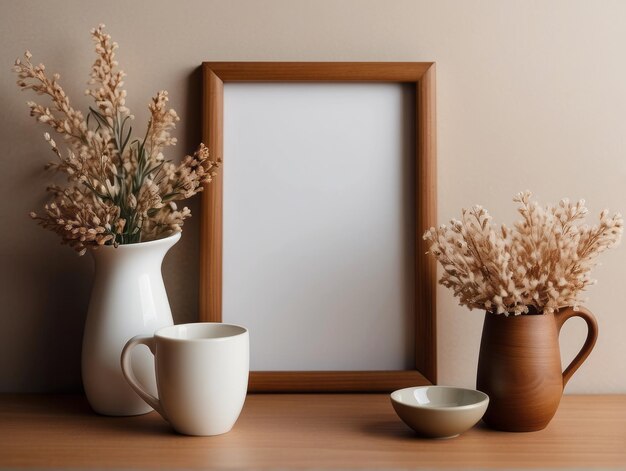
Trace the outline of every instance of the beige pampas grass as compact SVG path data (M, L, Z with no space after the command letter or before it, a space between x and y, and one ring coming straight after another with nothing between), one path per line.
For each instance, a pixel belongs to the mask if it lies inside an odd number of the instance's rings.
M173 109L167 108L168 96L167 91L159 91L149 104L150 118L143 139L132 138L132 117L125 103L127 93L123 88L124 72L118 68L115 53L118 46L104 30L103 24L91 31L97 57L92 67L86 93L96 101L85 118L82 112L73 108L68 97L59 83L59 74L47 75L43 64L32 64L32 54L27 51L22 59L16 60L13 70L18 74L18 87L48 98L49 105L28 102L31 115L39 122L49 127L61 137L66 148L63 153L49 132L43 135L57 159L46 167L67 174L67 187L50 186L51 201L45 205L43 214L30 213L42 226L59 234L64 242L83 255L88 246L127 244L158 238L180 230L184 220L191 215L188 208L178 209L175 201L186 199L201 191L204 184L210 183L220 165L219 159L211 160L207 148L202 144L193 155L186 156L179 166L164 158L163 151L177 142L170 134L179 118Z
M439 283L453 290L461 305L501 314L552 313L561 308L571 306L577 308L582 301L581 295L587 286L596 283L589 277L598 255L619 243L623 229L623 219L619 212L610 217L607 210L601 211L597 226L581 224L587 213L583 200L574 204L563 198L556 206L540 206L531 199L531 193L527 191L518 194L513 200L519 205L520 220L510 229L503 225L496 227L487 211L479 205L462 212L462 217L438 228L432 228L425 232L424 239L430 243L430 252L440 263L444 271Z

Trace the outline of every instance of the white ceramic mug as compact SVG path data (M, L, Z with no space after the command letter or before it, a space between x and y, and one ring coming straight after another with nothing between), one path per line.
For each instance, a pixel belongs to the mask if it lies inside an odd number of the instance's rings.
M179 432L188 435L216 435L228 432L232 428L240 413L246 398L249 369L249 333L244 327L219 323L192 323L172 326L160 329L151 337L137 336L128 341L122 352L121 361L123 374L130 385L139 396L152 407ZM155 357L158 398L147 392L137 380L132 370L130 351L138 344L147 345Z

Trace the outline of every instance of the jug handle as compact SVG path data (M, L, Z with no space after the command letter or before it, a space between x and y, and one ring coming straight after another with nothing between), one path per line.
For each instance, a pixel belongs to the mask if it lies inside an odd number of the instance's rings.
M577 311L569 307L555 313L555 318L557 325L558 334L565 322L572 317L580 317L586 322L588 330L586 339L581 349L568 366L563 373L563 388L576 371L586 359L594 347L598 336L598 329L597 322L594 316L590 311L583 307L579 307Z

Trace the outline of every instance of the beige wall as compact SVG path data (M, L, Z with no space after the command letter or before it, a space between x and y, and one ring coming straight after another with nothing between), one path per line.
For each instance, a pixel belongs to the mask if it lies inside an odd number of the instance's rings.
M50 155L25 106L26 95L19 93L8 70L14 59L27 47L52 70L61 72L66 89L83 105L82 91L92 56L88 30L103 21L120 45L119 58L126 71L130 105L141 124L145 122L145 107L150 94L163 87L171 92L171 102L182 115L176 159L199 142L199 66L203 60L434 61L438 62L439 214L442 221L456 215L462 206L480 203L491 209L495 217L509 222L514 215L510 197L520 189L532 188L541 199L586 198L594 214L604 207L626 210L626 2L618 1L290 1L56 1L1 1L0 6L0 85L3 106L0 115L0 208L4 225L0 233L0 347L0 391L56 391L80 389L79 367L80 341L92 270L91 259L76 257L69 249L60 247L55 236L37 228L27 216L29 210L40 207L47 178L40 169ZM621 248L604 258L595 273L601 282L590 291L589 306L599 317L601 335L593 355L569 384L568 392L626 392L626 249ZM460 308L445 290L438 291L440 382L473 386L482 315ZM196 311L198 235L197 219L185 227L183 240L170 254L163 268L176 321L194 320ZM565 356L571 358L584 335L583 323L572 321L562 334Z

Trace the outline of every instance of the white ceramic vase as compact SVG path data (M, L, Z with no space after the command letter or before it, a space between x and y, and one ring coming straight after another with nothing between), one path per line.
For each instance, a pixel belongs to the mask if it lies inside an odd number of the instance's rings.
M153 335L156 330L174 324L160 268L165 255L180 238L180 232L162 239L118 246L104 246L91 251L95 264L95 276L84 333L82 352L82 380L87 398L94 411L103 415L124 416L144 414L153 410L131 388L123 377L120 360L122 350L128 340L137 335ZM132 365L137 378L145 388L155 395L157 391L153 356L146 347L133 352Z

